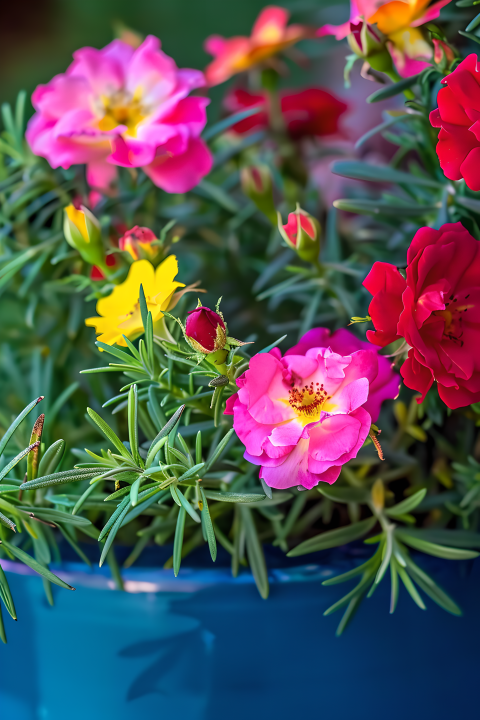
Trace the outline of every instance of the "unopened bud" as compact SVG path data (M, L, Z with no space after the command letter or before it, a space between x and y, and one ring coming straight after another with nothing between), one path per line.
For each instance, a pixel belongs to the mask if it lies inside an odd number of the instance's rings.
M273 186L272 177L269 168L265 165L258 165L241 168L241 184L244 194L251 199L260 211L275 225L276 223L276 211L273 196Z
M350 23L350 33L347 38L351 50L359 57L367 60L369 65L375 70L381 72L389 72L393 70L393 63L390 54L386 45L386 38L377 28L362 20L357 23Z
M377 479L373 485L371 491L372 502L374 507L377 511L381 511L385 505L385 489L383 483L381 479Z
M86 208L82 205L79 210L72 204L65 208L64 221L64 234L69 245L77 250L85 261L93 265L98 265L103 267L105 263L105 254L102 242L100 224L93 214Z
M134 260L143 259L153 259L158 253L158 246L151 244L158 239L150 228L136 226L127 231L119 241L119 246L120 250L128 252Z
M217 313L206 307L200 306L193 310L188 312L188 316L185 327L185 335L192 348L198 352L206 354L210 354L223 349L227 341L226 325L222 317Z
M295 250L300 258L308 262L317 262L320 249L320 236L321 228L319 222L297 204L297 208L295 212L289 214L287 224L283 225L280 213L278 213L278 228L280 233L285 241L291 248Z
M433 38L434 52L434 61L436 64L440 64L444 58L450 64L455 58L455 54L451 47L445 42L437 38Z

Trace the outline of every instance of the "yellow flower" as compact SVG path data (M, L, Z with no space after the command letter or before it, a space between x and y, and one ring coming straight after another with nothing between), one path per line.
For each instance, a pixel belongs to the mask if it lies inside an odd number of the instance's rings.
M147 260L138 260L131 265L127 278L123 283L115 287L110 296L99 299L96 307L99 317L86 318L86 325L95 327L96 332L99 336L98 340L110 345L116 344L126 346L124 335L131 340L142 334L143 330L139 301L140 285L142 284L145 295L148 310L152 313L154 332L163 330L163 311L167 310L176 289L185 285L174 280L178 272L178 265L176 257L172 255L162 262L155 270L152 264Z

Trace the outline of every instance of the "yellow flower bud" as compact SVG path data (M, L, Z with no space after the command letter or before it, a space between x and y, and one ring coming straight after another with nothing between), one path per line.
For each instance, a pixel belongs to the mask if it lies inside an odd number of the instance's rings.
M83 259L90 264L102 267L105 265L105 253L102 241L100 225L97 219L88 209L83 206L78 209L72 204L65 208L64 221L64 234L66 239L70 246L78 250Z

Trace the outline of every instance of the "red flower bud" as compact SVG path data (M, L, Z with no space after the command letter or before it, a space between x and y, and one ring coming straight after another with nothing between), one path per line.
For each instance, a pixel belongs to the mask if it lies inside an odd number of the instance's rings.
M92 280L102 280L106 279L106 275L100 267L96 265L91 267L90 278ZM115 267L116 263L115 255L111 254L106 255L105 262L107 267Z
M445 57L449 64L455 59L455 55L451 47L446 43L438 39L434 38L432 39L434 46L434 62L439 65Z
M278 228L283 238L288 245L297 252L298 256L302 259L309 262L315 262L318 258L320 250L320 225L318 221L297 205L297 210L289 214L287 224L283 226L280 214L278 214Z
M227 340L225 323L219 314L206 307L201 306L193 310L188 312L188 317L186 321L185 335L192 347L197 351L207 354L215 352L222 349L225 345Z
M157 254L157 247L150 244L157 239L153 231L148 228L136 226L127 231L119 241L119 248L123 251L128 251L134 260L151 258Z

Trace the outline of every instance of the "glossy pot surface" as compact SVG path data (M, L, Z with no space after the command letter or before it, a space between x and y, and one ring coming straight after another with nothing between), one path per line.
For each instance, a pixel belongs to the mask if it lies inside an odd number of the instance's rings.
M480 573L478 564L455 563L422 556L418 562L463 606L463 618L452 617L426 599L427 611L421 612L402 588L396 613L389 616L389 581L384 580L372 598L365 600L342 638L334 637L340 614L322 618L323 611L350 589L351 585L321 587L322 580L351 568L356 558L338 551L312 556L316 562L270 570L271 592L267 601L261 599L247 570L234 580L227 567L184 568L176 580L171 570L140 568L125 572L126 592L116 591L107 569L86 570L84 565L69 562L51 568L78 589L74 593L55 587L55 608L46 603L41 580L22 565L2 561L15 599L19 621L15 623L3 612L9 643L0 647L0 717L21 720L121 720L131 717L168 720L240 720L318 718L329 720L429 720L478 716L478 680L480 645Z

